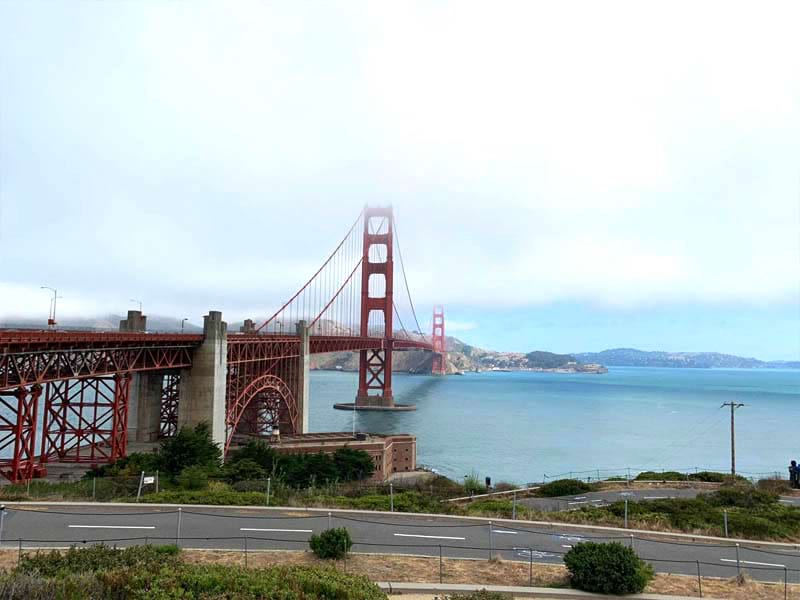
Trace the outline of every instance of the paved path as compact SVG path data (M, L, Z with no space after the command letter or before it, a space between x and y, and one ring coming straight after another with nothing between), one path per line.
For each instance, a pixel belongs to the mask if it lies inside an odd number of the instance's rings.
M299 509L256 509L241 507L183 507L179 514L176 507L159 506L32 504L8 504L3 524L2 546L16 548L20 537L25 548L63 546L73 543L101 540L121 546L149 542L174 543L180 526L180 544L185 547L243 549L246 542L249 550L274 549L307 550L310 535L330 527L347 527L355 543L354 552L439 556L439 546L444 557L488 559L490 555L508 560L561 564L563 553L582 540L615 541L633 545L641 557L652 561L657 571L695 575L700 560L703 575L729 577L736 574L736 549L733 543L692 541L691 537L680 543L642 539L631 540L624 530L600 531L592 529L505 521L491 525L488 520L464 519L417 515L347 511L318 512ZM739 550L740 566L756 579L782 581L785 567L799 571L789 573L789 582L800 582L800 551L794 547L759 547L744 545Z
M552 512L570 510L592 506L603 506L627 499L634 501L644 501L671 498L693 498L702 493L709 493L715 490L701 490L689 488L654 488L652 489L636 489L590 492L573 496L567 496L551 498L543 498L539 497L519 499L517 503L542 511ZM800 496L782 496L780 502L789 505L800 506Z

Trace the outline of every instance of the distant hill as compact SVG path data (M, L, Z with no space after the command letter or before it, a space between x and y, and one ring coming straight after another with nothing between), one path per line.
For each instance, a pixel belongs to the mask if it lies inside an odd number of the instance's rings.
M577 353L573 355L581 362L595 362L610 366L663 367L694 368L800 368L800 361L762 361L754 358L711 352L681 352L645 351L629 348L617 348L595 353Z

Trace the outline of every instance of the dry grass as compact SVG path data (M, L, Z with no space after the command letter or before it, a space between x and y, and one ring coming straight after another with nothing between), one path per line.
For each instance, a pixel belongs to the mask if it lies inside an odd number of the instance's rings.
M322 561L309 552L293 551L252 551L247 554L247 566L253 568L274 565L331 566L350 573L363 574L376 581L439 583L439 558L387 555L351 554L346 561ZM529 585L529 564L502 560L489 561L445 558L442 562L442 582L447 583L459 583L485 585ZM746 577L741 581L703 577L703 597L736 600L781 600L785 597L783 584L769 584L756 582ZM659 574L647 588L646 592L669 595L698 596L697 578L689 576ZM186 562L198 564L222 564L243 566L246 562L242 551L187 550L181 554ZM564 566L533 563L533 585L539 587L563 587L567 585L567 575ZM17 550L1 550L0 555L0 570L9 570L17 564L18 554ZM800 585L789 585L788 598L800 600Z

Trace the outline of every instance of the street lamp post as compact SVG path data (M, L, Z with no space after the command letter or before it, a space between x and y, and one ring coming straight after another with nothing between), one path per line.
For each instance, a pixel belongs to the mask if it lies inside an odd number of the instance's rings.
M130 302L138 304L140 314L142 311L142 301L134 299L130 299Z
M44 289L52 291L53 295L50 301L50 307L48 315L48 327L53 329L56 325L56 315L57 299L64 298L59 296L56 289L48 286L40 286L40 289Z
M181 333L185 332L184 331L184 325L188 318L183 318L181 321Z

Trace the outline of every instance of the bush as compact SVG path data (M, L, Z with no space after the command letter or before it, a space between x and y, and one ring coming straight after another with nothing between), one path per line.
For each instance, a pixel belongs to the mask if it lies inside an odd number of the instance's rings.
M53 551L26 555L22 555L17 572L45 577L55 577L67 574L84 573L130 567L149 568L178 565L179 550L175 545L159 546L135 546L117 550L102 544L82 548L72 547L65 551Z
M468 513L473 514L490 514L499 516L505 518L511 518L513 513L513 504L511 500L491 499L481 499L470 503L466 508ZM518 506L518 511L523 507Z
M218 490L211 489L198 491L181 490L160 492L156 494L149 494L142 497L143 502L158 504L194 504L219 505L262 506L265 502L265 497L263 493L253 492L236 492L229 490ZM126 498L127 501L134 501L135 499Z
M210 471L214 471L220 467L222 454L218 445L212 440L210 426L205 423L200 423L195 428L183 427L174 437L163 440L159 451L161 468L169 475L175 477L184 469L191 466L198 466L205 467Z
M311 549L317 557L324 559L339 559L345 556L352 546L352 541L346 528L325 529L320 535L313 534L309 540L309 544Z
M371 456L365 451L345 447L336 450L333 455L333 459L336 469L339 481L352 481L368 479L372 476L375 468L374 462Z
M176 479L177 484L184 490L201 490L208 487L209 477L208 469L205 466L195 465L182 469Z
M633 550L617 542L609 543L581 542L577 544L565 554L564 561L569 573L572 586L585 591L607 594L630 594L642 592L654 575L652 566L641 560Z
M143 471L150 473L161 469L160 454L153 452L147 453L132 453L110 464L101 465L86 472L83 479L89 479L96 477L137 476Z
M232 464L239 461L246 460L251 460L260 466L266 473L271 474L275 471L279 456L267 443L262 440L250 440L247 444L230 453L227 460L227 464Z
M784 494L791 493L793 489L789 481L780 479L762 479L757 482L757 489L775 494Z
M690 478L687 474L674 471L664 471L660 472L652 471L645 471L640 473L636 476L635 480L642 481L686 481Z
M249 481L263 479L267 478L267 473L261 465L254 460L249 458L245 458L234 461L230 461L223 467L223 476L232 482Z
M541 496L552 497L573 495L581 493L587 492L593 489L589 484L575 479L561 479L542 485L537 492Z

